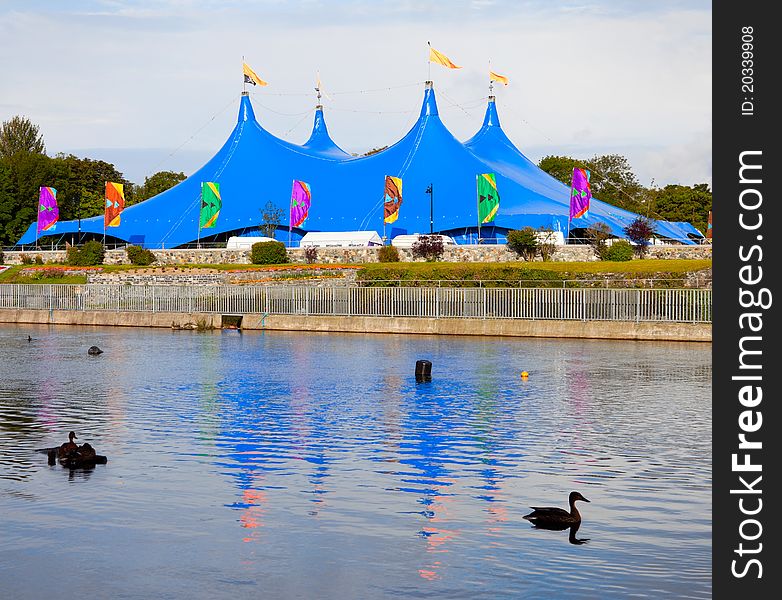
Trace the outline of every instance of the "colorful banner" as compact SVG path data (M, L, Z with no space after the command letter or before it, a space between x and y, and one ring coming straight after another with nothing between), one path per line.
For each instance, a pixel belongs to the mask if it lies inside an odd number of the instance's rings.
M712 239L712 211L709 211L708 215L708 219L706 235L705 234L706 239Z
M574 167L573 172L571 188L570 205L570 219L579 218L587 215L589 209L591 197L590 178L590 171L582 168Z
M211 228L215 226L222 204L220 192L220 184L213 182L202 182L201 191L200 228Z
M494 72L490 70L489 75L490 81L497 82L501 83L507 86L509 82L508 78Z
M116 227L120 225L120 215L125 206L124 189L124 185L120 183L106 182L105 197L104 227Z
M39 200L37 218L37 233L39 234L45 231L53 228L59 217L59 211L57 206L56 197L57 190L52 187L40 187Z
M306 221L311 203L311 190L309 185L302 181L294 180L292 191L290 213L290 221L291 227L299 227Z
M243 62L243 68L244 82L254 85L258 85L265 86L269 84L260 78L247 64Z
M495 174L491 173L477 175L478 212L479 220L481 224L493 221L499 208L499 195L497 189Z
M458 69L463 67L455 65L448 57L431 47L429 43L430 50L430 54L429 61L439 64L451 69Z
M402 179L397 177L386 176L385 180L384 203L384 223L394 223L398 218L400 209L402 202Z

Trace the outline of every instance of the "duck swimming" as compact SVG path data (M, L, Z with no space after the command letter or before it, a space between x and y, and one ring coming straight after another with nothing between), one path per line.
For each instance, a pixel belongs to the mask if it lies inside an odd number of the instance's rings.
M107 460L106 456L97 455L95 450L89 443L85 443L80 446L73 441L77 436L72 430L69 434L69 441L56 448L48 449L49 464L53 465L57 459L62 466L71 468L84 467L91 467L97 464L105 464Z
M79 447L73 440L77 438L77 437L74 431L69 432L69 441L61 445L57 450L57 457L62 458L78 450Z
M522 517L538 527L556 529L564 529L581 522L581 516L575 505L577 501L591 502L576 491L572 491L569 496L569 501L570 511L555 507L531 507L533 512Z

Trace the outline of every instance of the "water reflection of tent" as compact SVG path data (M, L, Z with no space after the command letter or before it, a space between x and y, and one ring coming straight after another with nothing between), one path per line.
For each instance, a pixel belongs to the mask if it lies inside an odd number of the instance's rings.
M258 232L261 198L272 198L284 209L280 229L288 230L287 204L293 179L308 181L313 194L307 222L292 231L295 241L309 231L339 231L380 230L383 222L383 185L386 175L401 177L404 183L403 202L392 234L429 233L431 209L434 205L434 232L449 235L459 242L470 241L477 229L475 176L493 171L502 200L495 220L480 227L483 238L528 226L566 230L569 213L569 188L538 168L513 145L500 126L494 98L490 97L482 128L464 144L455 138L441 121L432 84L427 82L419 118L403 139L381 151L365 157L350 157L330 139L321 107L316 112L312 135L304 145L295 145L273 136L258 123L248 95L241 96L238 121L225 145L200 169L171 189L124 210L120 225L104 232L103 216L57 223L57 236L79 232L124 242L142 236L147 247L175 247L197 242L201 181L219 182L224 202L216 225L202 241L227 240L229 236ZM573 220L572 229L584 228L599 221L606 223L614 234L623 238L623 229L638 215L593 199L588 216ZM690 225L657 221L656 226L659 235L688 244L703 236ZM26 244L36 241L35 222L17 243ZM434 198L426 192L432 186Z

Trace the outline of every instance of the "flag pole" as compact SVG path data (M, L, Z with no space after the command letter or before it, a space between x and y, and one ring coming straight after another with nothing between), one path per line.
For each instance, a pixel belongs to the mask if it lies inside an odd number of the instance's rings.
M430 51L427 57L427 66L428 70L427 81L431 82L431 59L430 61L431 55L431 46L430 42L427 42L428 47L429 45Z
M479 206L480 198L478 192L478 186L480 174L476 174L476 199L477 225L477 233L478 237L477 242L479 245L481 240L480 233L480 229L481 223L480 210Z
M246 87L247 83L245 78L244 75L244 70L245 58L243 54L242 56L242 60L243 66L242 64L243 71L243 75L242 79L243 83L243 89L242 94L245 95L247 94ZM200 230L200 222L199 224L199 232Z
M196 218L198 227L197 242L197 249L200 249L200 228L201 230L200 217L201 209L203 202L203 188L204 182L201 182L201 195L199 203L199 209Z

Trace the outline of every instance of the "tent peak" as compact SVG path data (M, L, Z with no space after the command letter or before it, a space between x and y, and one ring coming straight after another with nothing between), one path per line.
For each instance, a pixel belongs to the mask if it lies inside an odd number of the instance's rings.
M487 107L483 124L484 127L491 126L495 126L500 127L500 122L497 111L496 107L495 96L491 95L488 98Z
M424 99L420 115L420 117L429 116L437 116L438 112L434 90L432 81L426 81L425 88Z
M248 93L246 91L242 93L240 102L240 106L238 118L239 123L243 122L252 121L256 120L254 112Z

